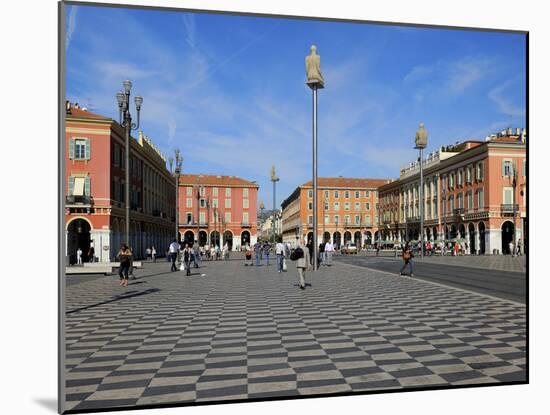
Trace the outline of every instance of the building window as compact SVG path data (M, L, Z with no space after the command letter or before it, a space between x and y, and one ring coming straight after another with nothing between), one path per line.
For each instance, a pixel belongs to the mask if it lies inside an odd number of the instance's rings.
M192 219L192 213L187 213L186 216L186 224L192 224L193 220Z
M227 187L229 188L225 188L225 195L226 197L230 197L231 195L231 188Z
M471 183L472 179L472 169L469 165L466 170L466 183L469 184Z
M483 180L483 162L479 162L477 165L476 174L476 180L481 181Z
M340 219L339 215L334 215L334 220L335 224L337 224L341 221L338 219Z
M187 187L186 190L186 195L188 196L192 196L193 192L193 188L191 187Z
M308 209L311 210L312 210L313 206L313 203L312 202L308 202Z
M457 174L457 184L458 186L462 186L463 182L462 184L462 177L463 175L462 170L459 170Z
M187 198L186 201L186 207L188 208L192 207L192 198Z
M503 160L502 165L502 176L506 177L510 177L513 175L512 168L512 161L510 160Z
M230 212L226 212L225 215L225 223L228 224L231 222L231 214Z
M334 202L334 210L338 211L339 209L340 211L340 206L339 202Z
M324 202L324 208L325 210L329 210L329 204L328 202Z
M366 190L368 191L365 191L365 197L368 197L366 198L370 197L370 191Z
M243 199L243 208L249 208L249 200L247 199Z
M450 208L450 212L451 212L455 209L454 196L450 196L449 200Z
M371 219L370 215L365 215L365 223L366 225L370 225L371 223Z
M199 220L200 224L205 224L206 222L205 216L205 212L200 212L200 215Z
M308 190L308 198L312 198L313 196L313 190Z
M356 202L354 205L354 210L358 211L359 209L360 211L360 202Z
M216 187L215 186L212 190L212 195L217 197L218 195L218 188Z
M355 215L355 224L358 224L356 225L360 224L360 215Z
M231 208L231 199L225 199L225 208Z
M249 224L249 213L247 212L243 212L243 216L242 221L243 219L243 224Z
M205 199L200 199L200 207L203 208L206 206L206 202Z
M349 225L350 223L350 215L345 215L344 220L345 225Z
M344 198L349 199L350 195L349 196L349 191L345 191L344 196Z
M339 198L339 191L334 191L334 198L337 199Z
M310 226L313 222L313 217L314 216L310 215L308 217L308 224L310 224Z
M357 191L355 193L355 198L360 198L360 193L361 192Z
M478 208L484 208L484 191L483 189L479 189L477 194L478 196Z
M511 187L504 187L503 190L503 204L510 205L514 204L513 203L513 188Z
M249 190L250 189L246 188L244 189L243 190L243 198L248 198L249 196Z
M324 223L327 224L329 223L329 215L325 215L324 218Z
M212 201L212 205L213 209L215 206L217 209L218 205L218 199L213 199Z
M345 210L350 210L350 204L349 202L345 202L344 207Z
M89 147L89 140L87 139L74 139L74 159L79 160L87 160L90 158L89 155L90 150Z
M467 201L467 209L470 210L473 208L473 203L472 192L470 191L466 193Z
M327 190L325 190L324 194L327 199L329 198L329 191Z
M365 203L365 208L366 210L370 210L370 203L366 202L368 203Z

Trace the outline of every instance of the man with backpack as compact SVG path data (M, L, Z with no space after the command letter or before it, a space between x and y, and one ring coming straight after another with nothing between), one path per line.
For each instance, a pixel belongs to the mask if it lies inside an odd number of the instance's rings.
M293 252L291 253L290 258L291 260L296 261L296 266L300 280L300 289L305 290L305 272L309 267L310 263L309 250L303 248L298 239L297 245Z

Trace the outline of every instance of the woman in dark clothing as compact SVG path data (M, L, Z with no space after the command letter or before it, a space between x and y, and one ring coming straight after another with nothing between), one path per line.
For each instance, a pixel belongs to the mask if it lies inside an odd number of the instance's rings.
M132 252L127 245L123 243L120 248L117 256L120 262L119 271L120 283L119 285L126 287L128 284L128 278L129 270L131 263Z
M401 268L400 273L399 275L402 276L404 271L407 266L410 266L410 274L409 274L412 278L413 274L413 268L412 259L414 255L413 254L408 242L407 242L403 250L402 256L404 263L403 267Z

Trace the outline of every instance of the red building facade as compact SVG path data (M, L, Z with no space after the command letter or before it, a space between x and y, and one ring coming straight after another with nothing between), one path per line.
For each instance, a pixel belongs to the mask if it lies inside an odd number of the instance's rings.
M257 240L257 195L259 187L257 183L234 176L206 175L198 174L182 174L179 180L179 219L180 239L185 243L192 243L196 239L201 246L215 244L221 247L227 243L232 250L239 250L247 244L253 245Z
M66 113L65 204L66 232L66 253L69 263L75 263L77 249L82 249L84 261L88 260L88 251L92 246L99 261L108 262L115 257L121 242L127 242L132 248L137 259L143 257L147 247L154 246L161 255L173 238L175 226L175 180L166 167L166 160L150 140L140 132L138 139L130 138L131 216L130 241L125 241L125 161L124 129L114 120L88 111L75 104L67 103Z

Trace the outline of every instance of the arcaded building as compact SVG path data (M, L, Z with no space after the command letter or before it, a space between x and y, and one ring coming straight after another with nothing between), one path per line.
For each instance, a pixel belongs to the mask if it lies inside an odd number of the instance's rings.
M509 253L509 243L515 240L525 250L528 244L527 231L527 168L526 147L527 133L525 129L510 128L488 137L483 141L470 140L443 147L427 156L424 161L424 199L419 201L420 165L417 161L402 169L399 178L379 188L380 202L380 224L383 228L382 239L399 243L420 239L420 203L424 203L424 229L426 241L459 240L467 242L470 254Z
M325 178L320 177L318 181L318 224L319 230L318 241L332 241L338 248L348 243L354 243L359 247L371 245L379 240L378 199L378 187L390 181L385 179L329 177ZM312 180L294 189L292 194L282 202L282 226L283 242L296 242L296 236L300 237L302 242L306 242L313 237L313 191Z
M102 263L114 259L121 243L126 242L132 247L136 258L144 257L146 247L154 246L160 256L175 237L175 179L166 167L166 160L153 143L140 132L138 139L130 137L130 166L131 188L130 241L125 240L125 152L124 129L115 120L91 112L67 101L66 112L65 202L66 236L66 254L69 263L75 263L77 249L82 249L84 262L88 260L89 247L94 247L95 255Z

